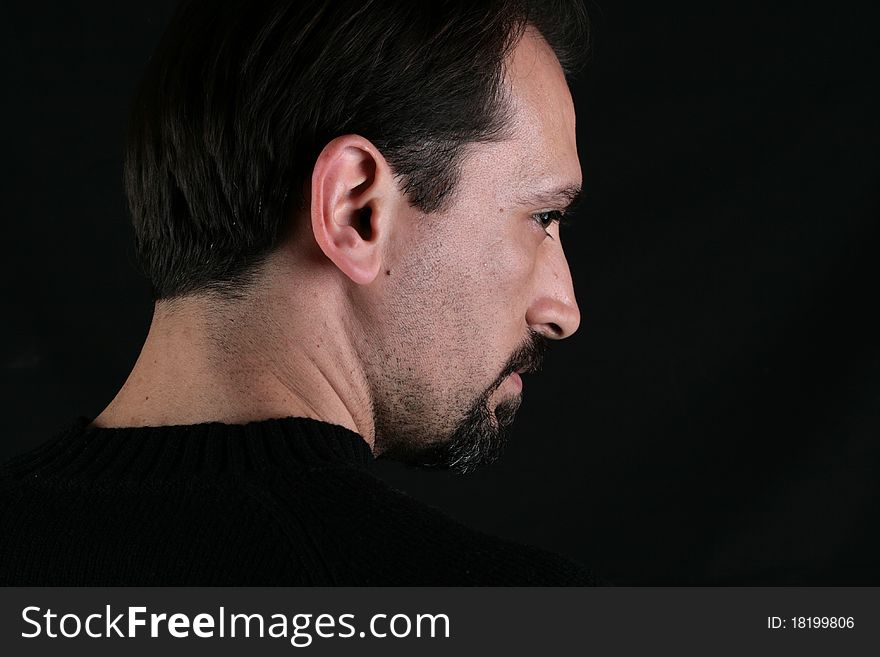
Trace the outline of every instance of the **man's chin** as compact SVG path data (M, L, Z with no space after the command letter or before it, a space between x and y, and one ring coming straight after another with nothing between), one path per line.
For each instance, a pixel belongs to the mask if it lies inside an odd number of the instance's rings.
M497 424L502 430L509 426L514 422L516 414L520 407L522 402L522 393L517 393L506 398L496 406L494 413Z
M505 398L492 409L485 400L475 406L447 438L421 446L407 445L383 456L420 468L443 469L462 474L472 472L478 468L492 464L501 456L506 443L508 428L513 422L522 399L521 395L515 393Z

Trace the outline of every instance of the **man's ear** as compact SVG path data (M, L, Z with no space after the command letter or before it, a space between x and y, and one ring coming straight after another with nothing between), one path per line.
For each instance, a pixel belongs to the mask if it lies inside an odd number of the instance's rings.
M374 280L382 266L382 245L394 205L396 189L390 167L376 147L369 141L357 135L343 135L332 140L323 149L317 159L312 174L310 212L312 230L317 243L325 255L347 276L355 283L368 284Z

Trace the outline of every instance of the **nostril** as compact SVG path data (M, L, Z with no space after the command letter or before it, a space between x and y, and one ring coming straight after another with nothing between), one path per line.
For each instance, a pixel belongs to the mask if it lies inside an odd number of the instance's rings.
M552 322L547 324L547 326L551 334L550 338L559 339L564 337L564 332L562 328L557 324Z

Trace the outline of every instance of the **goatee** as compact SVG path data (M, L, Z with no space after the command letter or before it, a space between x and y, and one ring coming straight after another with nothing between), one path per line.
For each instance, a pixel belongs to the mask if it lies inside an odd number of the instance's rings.
M508 428L513 422L522 400L521 393L507 398L497 404L493 413L490 404L491 395L497 390L508 376L515 372L533 372L540 369L546 349L546 338L534 331L530 331L526 340L510 358L497 379L476 401L448 439L442 442L434 443L420 451L416 465L433 468L445 468L457 473L468 473L498 460L507 441Z

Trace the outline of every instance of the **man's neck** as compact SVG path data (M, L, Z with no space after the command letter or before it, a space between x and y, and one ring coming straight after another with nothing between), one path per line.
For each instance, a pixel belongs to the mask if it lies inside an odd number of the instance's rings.
M157 304L147 339L130 375L114 399L92 423L98 427L163 426L215 421L233 424L278 417L307 417L343 426L360 434L372 447L374 431L365 379L352 373L351 362L357 362L343 338L315 320L316 315L307 308L291 309L288 304L247 301L221 306L195 297ZM275 308L289 308L282 321L266 311Z

